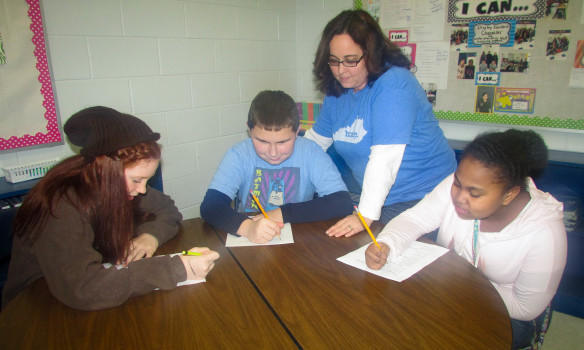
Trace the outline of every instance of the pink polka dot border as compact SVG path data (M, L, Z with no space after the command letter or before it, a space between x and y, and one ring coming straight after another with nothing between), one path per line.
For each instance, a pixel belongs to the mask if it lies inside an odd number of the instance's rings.
M58 142L62 141L58 126L53 90L48 65L44 35L42 18L40 9L39 0L26 0L29 5L28 15L31 20L30 28L33 33L33 37L32 41L35 46L34 54L37 60L36 67L39 73L40 92L44 98L43 105L46 111L45 118L47 121L47 133L38 133L33 136L27 134L21 137L13 136L7 140L0 137L0 150L5 150L17 148L44 144Z

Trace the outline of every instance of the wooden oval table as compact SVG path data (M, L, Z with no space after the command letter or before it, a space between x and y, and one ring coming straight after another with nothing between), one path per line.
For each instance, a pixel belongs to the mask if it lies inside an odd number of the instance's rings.
M207 277L207 282L180 287L169 291L158 290L142 296L133 297L119 307L97 311L82 311L73 309L63 304L52 296L44 279L37 280L10 302L0 314L0 349L53 349L57 350L72 349L222 349L234 349L245 347L260 349L297 349L296 345L219 240L210 226L199 219L184 221L181 232L157 251L158 255L178 252L196 246L207 246L219 252L221 256L214 269Z
M476 268L454 253L448 252L407 280L399 282L386 279L340 262L336 259L372 241L365 231L350 238L330 238L324 231L337 221L333 221L292 225L294 243L285 245L234 247L229 249L262 295L277 314L299 345L306 349L490 349L511 349L511 325L507 309L495 288ZM381 225L373 225L372 229L376 236L381 229ZM226 233L218 232L221 239L225 239Z
M155 291L146 295L134 297L119 307L98 311L78 311L65 306L51 295L43 278L37 280L11 302L0 314L0 349L330 349L510 349L511 329L509 316L501 298L490 282L471 265L450 251L404 282L394 282L345 264L335 259L371 242L368 234L364 232L349 238L330 238L323 233L334 221L293 225L294 244L225 248L226 233L214 230L200 219L184 220L180 234L157 250L157 254L169 254L196 246L208 246L220 253L221 257L205 283L179 287L170 291ZM373 225L373 232L378 233L381 227Z

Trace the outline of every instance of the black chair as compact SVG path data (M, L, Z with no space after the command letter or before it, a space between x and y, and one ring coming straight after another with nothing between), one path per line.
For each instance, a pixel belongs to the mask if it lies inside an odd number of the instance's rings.
M16 212L18 208L10 208L8 209L0 210L0 305L2 298L1 300L2 291L6 281L8 272L8 268L10 261L12 245L12 236L11 229L12 221Z

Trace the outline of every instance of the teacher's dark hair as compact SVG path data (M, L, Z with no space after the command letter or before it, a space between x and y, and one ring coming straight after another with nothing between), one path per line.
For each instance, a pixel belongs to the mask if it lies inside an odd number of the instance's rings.
M477 137L465 148L461 160L467 157L471 157L479 161L486 167L494 171L498 181L504 184L505 189L510 189L518 185L523 190L527 190L527 177L537 178L541 175L547 164L548 156L548 149L540 135L531 130L525 131L510 129L504 132L497 132L482 134Z
M360 46L363 51L365 64L368 72L368 83L371 84L385 72L393 66L410 67L410 60L405 56L397 45L389 41L388 37L384 35L378 23L372 18L368 12L361 10L347 10L340 13L327 24L323 31L313 65L313 70L318 90L327 95L340 96L345 90L334 77L328 64L330 53L329 44L333 37L340 34L348 34L356 44Z

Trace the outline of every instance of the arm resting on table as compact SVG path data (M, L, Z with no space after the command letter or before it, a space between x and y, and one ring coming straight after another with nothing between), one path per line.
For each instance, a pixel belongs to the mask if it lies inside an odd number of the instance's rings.
M237 212L231 206L232 199L228 196L221 192L213 189L208 189L200 209L201 215L203 219L213 226L232 234L236 235L239 228L244 221L248 219L248 216Z
M351 214L353 210L353 204L349 192L345 191L340 191L322 197L318 197L306 202L284 204L280 207L284 221L293 223L312 222L326 220L334 218L343 217Z

